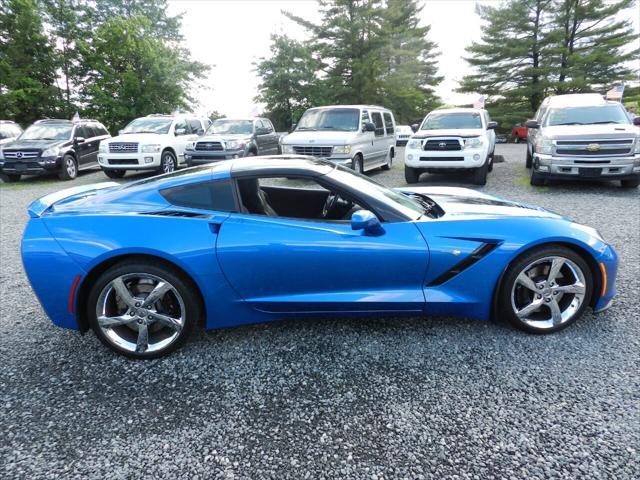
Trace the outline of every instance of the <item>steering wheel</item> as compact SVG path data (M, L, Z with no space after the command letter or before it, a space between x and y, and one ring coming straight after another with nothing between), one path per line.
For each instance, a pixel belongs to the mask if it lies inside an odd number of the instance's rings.
M338 200L339 196L339 195L331 193L330 192L326 199L322 212L322 218L327 218L327 217L331 212L335 206Z

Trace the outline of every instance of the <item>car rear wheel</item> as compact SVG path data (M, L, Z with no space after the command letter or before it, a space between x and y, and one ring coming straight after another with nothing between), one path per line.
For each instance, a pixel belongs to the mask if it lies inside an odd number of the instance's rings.
M161 357L175 350L185 341L201 314L200 302L194 292L195 287L177 271L169 267L155 265L145 261L116 264L103 273L94 284L89 295L87 306L87 314L92 328L100 340L111 350L131 358L144 359Z
M404 171L405 175L405 181L409 184L413 184L418 182L419 180L420 174L420 170L415 168L409 167L405 165Z
M171 151L167 150L162 153L161 159L161 163L160 172L163 173L170 173L176 170L177 166L177 162L175 156Z
M621 180L621 186L624 188L637 188L640 184L640 179L632 179L630 180Z
M381 167L383 171L384 170L387 171L391 169L393 160L393 150L389 150L386 160L386 164Z
M488 172L492 172L493 168L495 153L495 151L491 153L488 159Z
M581 256L568 248L551 246L531 251L520 258L508 269L501 287L498 306L500 315L518 328L533 333L552 333L567 327L579 319L590 302L593 285L591 270Z
M125 175L126 171L127 170L115 170L107 169L109 170L104 170L105 175L110 178L114 179L118 179L123 177Z
M532 155L527 145L526 161L525 164L526 168L532 168Z

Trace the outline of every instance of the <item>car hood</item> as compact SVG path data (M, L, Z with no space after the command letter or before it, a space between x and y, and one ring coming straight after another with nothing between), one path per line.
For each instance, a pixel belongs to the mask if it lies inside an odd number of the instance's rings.
M403 187L395 190L408 193L416 193L427 196L437 203L445 212L445 217L449 219L461 219L477 217L536 217L561 219L565 217L537 206L507 200L470 189L450 187Z
M295 131L283 137L282 142L283 145L305 145L309 144L326 145L342 145L349 144L358 134L358 132L348 131Z
M43 149L55 146L60 146L70 141L68 140L15 140L2 145L4 149Z
M133 133L131 134L125 134L114 137L109 138L105 143L122 142L134 142L146 144L161 143L166 140L167 134L145 133Z
M551 126L543 127L542 131L543 135L555 139L577 139L584 138L585 140L594 139L606 139L627 138L632 137L637 135L637 127L625 124L601 124L599 125L581 125Z
M198 138L197 142L204 141L228 141L232 140L237 141L242 141L249 142L251 139L251 135L245 134L213 134L211 135L206 135Z
M15 141L16 137L14 137L10 138L0 139L0 145L5 145L14 141Z
M420 130L413 135L412 139L422 139L432 137L473 137L482 136L486 133L484 129L444 129L440 130Z

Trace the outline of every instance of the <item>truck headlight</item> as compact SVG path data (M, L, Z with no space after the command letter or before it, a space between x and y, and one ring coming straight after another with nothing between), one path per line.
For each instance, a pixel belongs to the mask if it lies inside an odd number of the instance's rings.
M637 137L636 139L634 151L635 154L640 154L640 137ZM2 158L1 151L0 152L0 158Z
M59 155L60 151L59 147L51 147L47 149L46 149L42 152L41 157L56 157Z
M406 146L407 149L420 149L421 147L421 142L418 140L409 140Z
M340 145L338 146L334 146L333 149L333 153L340 154L349 154L351 151L351 146L349 145Z
M284 145L283 143L282 148L282 153L292 154L295 153L292 145Z
M160 152L161 146L156 144L149 144L147 145L142 145L141 148L141 152L144 153L155 153Z
M197 142L193 141L195 142L187 142L185 148L187 150L195 150L195 146Z
M552 153L553 144L551 138L545 137L541 137L537 139L535 146L535 152L547 155L551 155Z
M227 140L229 141L225 141L225 145L226 149L236 150L237 149L242 149L245 147L245 143L241 141L233 140Z
M465 149L478 148L482 146L483 144L481 137L472 137L470 138L466 138L464 141L464 147Z
M108 151L108 143L103 141L101 141L99 145L99 153L107 153Z
M0 149L0 161L3 161L4 159L3 152L1 148Z

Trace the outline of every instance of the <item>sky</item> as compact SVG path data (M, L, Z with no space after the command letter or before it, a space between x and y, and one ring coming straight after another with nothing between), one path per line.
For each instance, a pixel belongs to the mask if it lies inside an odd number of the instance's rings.
M282 14L284 10L309 20L320 20L316 0L169 0L169 11L171 15L183 13L182 32L193 59L213 66L208 75L192 94L197 100L196 113L206 114L214 110L229 116L255 115L263 109L253 101L259 84L254 63L269 55L271 33L285 34L296 39L304 40L307 34L303 28L288 19ZM463 58L466 46L480 38L481 24L475 10L476 3L493 3L489 1L462 0L425 0L421 16L422 25L431 25L430 39L438 44L440 49L439 68L444 80L435 90L446 104L469 104L477 99L477 95L456 93L458 81L470 70ZM640 30L640 16L635 20L636 30Z

